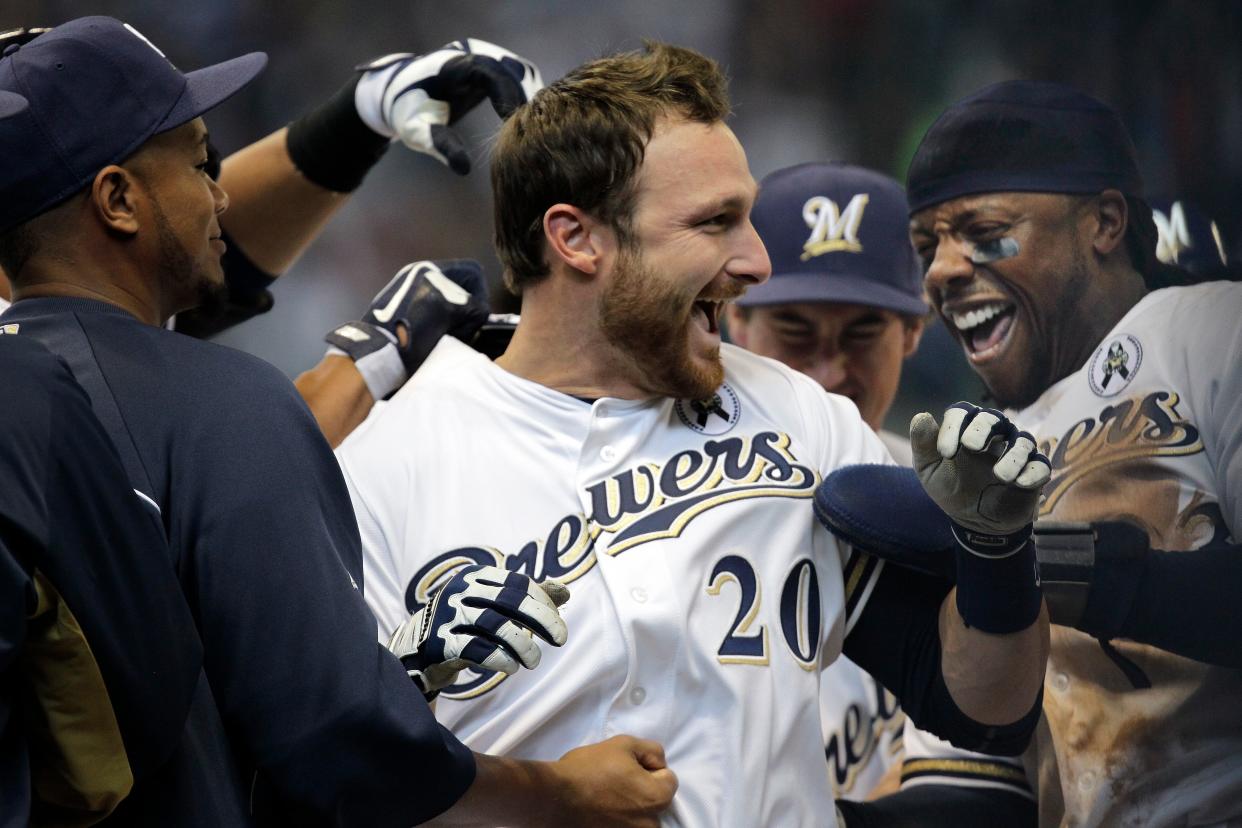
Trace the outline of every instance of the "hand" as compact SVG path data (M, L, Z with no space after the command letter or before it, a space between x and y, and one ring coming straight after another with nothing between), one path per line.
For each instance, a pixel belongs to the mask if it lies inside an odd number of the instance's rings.
M460 569L431 597L430 602L393 633L387 647L399 657L411 677L430 701L442 688L452 683L460 670L469 667L512 674L521 666L532 669L540 663L541 653L531 634L559 647L567 641L567 628L557 609L568 600L570 590L556 582L535 583L526 576L491 566L475 565Z
M440 339L447 333L467 342L488 319L486 287L480 264L471 260L417 261L403 267L377 295L361 321L347 323L328 334L325 340L354 360L374 398L378 400L388 397L417 370Z
M467 342L488 319L486 284L479 263L470 259L414 262L403 267L375 297L362 320L385 329L397 338L399 352L409 375L414 373L443 335L448 334Z
M537 66L502 47L469 37L422 56L403 53L384 56L356 68L363 72L355 91L355 103L360 117L376 133L399 140L415 151L427 153L463 176L470 170L471 162L461 137L449 127L487 97L502 119L528 100L544 85Z
M1009 554L1026 541L1038 507L1040 492L1052 473L1048 459L1037 452L1033 436L1019 430L999 412L960 402L946 409L943 424L938 424L932 415L922 412L912 419L910 433L916 471L927 493L954 522L957 538L973 553L987 557Z
M560 779L557 789L562 795L551 806L549 825L581 825L596 828L658 828L660 815L668 808L678 787L677 776L667 767L662 746L655 742L622 735L613 737L603 742L571 750L551 766Z

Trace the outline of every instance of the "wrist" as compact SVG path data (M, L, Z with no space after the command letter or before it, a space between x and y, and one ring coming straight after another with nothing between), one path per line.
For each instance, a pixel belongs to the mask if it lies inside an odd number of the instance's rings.
M980 546L980 533L959 533L962 527L954 524L954 533L959 539L956 557L957 579L956 606L966 626L995 634L1009 634L1025 629L1037 621L1042 603L1034 545L1029 526L1012 535L988 536ZM983 548L991 554L979 553L975 548Z
M330 346L326 356L346 356L352 359L374 401L385 399L402 386L409 376L394 335L381 327L366 322L354 321L341 326L324 337Z
M1032 535L1034 525L1028 524L1013 532L1008 533L983 532L951 520L951 530L960 547L971 554L984 559L997 560L1009 557L1019 552Z
M355 103L357 80L351 80L326 101L289 125L286 137L286 148L291 159L303 176L313 183L328 190L347 193L357 189L368 171L380 160L390 144L389 137L379 134L364 122Z
M487 824L504 824L519 828L542 828L570 824L562 819L563 813L558 803L571 781L558 771L556 762L533 760L522 760L475 753L477 773L474 787L496 808L484 807L479 815L492 818Z

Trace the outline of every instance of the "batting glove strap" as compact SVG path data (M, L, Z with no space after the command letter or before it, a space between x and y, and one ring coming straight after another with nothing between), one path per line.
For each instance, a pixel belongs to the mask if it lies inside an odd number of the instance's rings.
M1042 597L1037 566L1035 545L1031 539L1030 527L1026 528L1025 537L1017 548L1001 556L983 556L960 541L956 556L957 574L956 606L966 626L995 634L1009 634L1025 629L1035 622L1039 615ZM962 532L961 527L954 526L955 536Z
M1032 536L1033 529L1031 524L1016 532L1008 534L993 534L981 532L951 521L951 530L955 539L962 549L973 555L986 559L997 560L1007 558L1019 552Z
M328 351L328 355L344 355L353 360L374 400L384 400L401 387L409 377L395 335L376 325L361 321L353 321L339 327L325 336L325 341L332 346Z

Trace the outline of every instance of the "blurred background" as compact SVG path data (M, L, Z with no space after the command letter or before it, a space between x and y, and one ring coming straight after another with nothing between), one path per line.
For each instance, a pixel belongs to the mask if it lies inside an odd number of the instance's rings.
M657 38L696 48L723 62L729 73L735 110L732 125L747 149L754 177L803 161L842 160L871 167L901 179L922 132L947 104L986 84L1012 78L1059 80L1076 85L1117 107L1136 142L1149 194L1187 197L1217 221L1232 258L1242 254L1242 0L679 0L675 2L564 0L401 0L198 0L192 4L146 0L2 0L0 29L55 24L86 14L109 14L134 25L185 71L256 49L271 56L264 77L207 117L214 141L226 154L284 125L346 82L355 63L394 51L426 52L452 39L473 36L496 42L534 61L550 81L584 60ZM474 148L475 172L462 179L429 158L395 146L307 255L274 287L275 309L221 337L221 341L263 357L292 376L313 365L323 353L323 332L355 317L404 261L423 258L477 257L499 291L499 266L491 250L492 215L486 163L498 118L484 105L459 126ZM907 370L889 425L903 432L912 412L982 393L957 347L937 322Z

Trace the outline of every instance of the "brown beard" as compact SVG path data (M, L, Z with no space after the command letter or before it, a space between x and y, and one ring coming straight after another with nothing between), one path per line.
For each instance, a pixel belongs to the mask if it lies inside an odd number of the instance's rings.
M723 384L724 372L717 348L706 366L696 363L689 352L687 333L695 297L688 297L673 285L662 281L643 261L640 254L627 246L621 252L612 284L602 298L600 308L600 326L606 340L619 351L635 370L635 384L647 391L669 397L695 400L709 398Z

